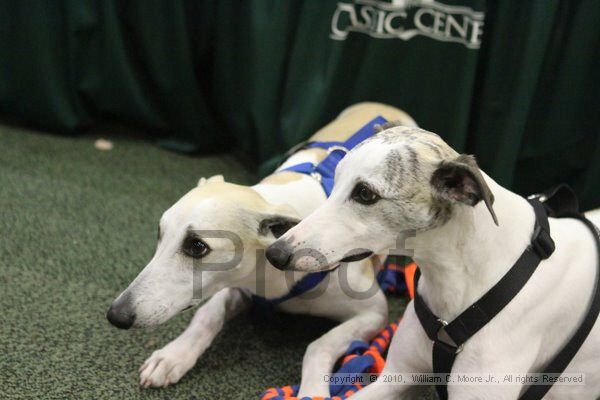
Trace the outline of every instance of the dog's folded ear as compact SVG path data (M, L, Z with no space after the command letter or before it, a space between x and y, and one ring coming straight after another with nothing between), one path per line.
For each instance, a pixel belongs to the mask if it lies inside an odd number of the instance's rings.
M493 219L495 224L498 225L498 221L492 206L494 201L494 196L485 181L478 166L474 156L462 154L453 160L442 161L431 177L431 183L435 190L443 197L449 200L458 202L473 206L483 200Z
M261 238L267 239L264 244L266 245L270 245L272 240L276 239L283 235L290 229L299 223L301 219L295 210L288 206L278 205L280 206L273 206L266 212L260 214L259 217L258 233Z
M298 219L291 219L287 217L274 215L272 216L266 216L259 224L259 234L262 236L267 236L272 235L276 239L280 237L284 234L290 229L299 223L301 221Z
M223 175L214 175L214 176L207 178L203 177L199 179L197 186L202 186L206 184L206 183L217 182L225 182Z

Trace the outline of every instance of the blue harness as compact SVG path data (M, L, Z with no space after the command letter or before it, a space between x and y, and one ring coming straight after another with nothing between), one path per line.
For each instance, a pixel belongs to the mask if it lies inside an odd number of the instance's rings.
M334 185L334 180L335 170L339 162L344 158L347 153L363 141L369 138L375 134L375 125L382 125L388 122L384 117L378 116L366 124L345 142L337 142L333 141L327 142L317 141L308 143L301 149L318 148L326 149L328 153L327 157L317 164L307 162L288 167L277 172L289 171L307 174L319 181L323 188L327 197L330 195ZM285 301L298 296L314 288L323 281L331 270L307 274L294 285L288 294L276 298L270 299L255 295L252 295L252 300L255 305L261 309L268 311L272 311L274 307ZM391 279L390 275L386 280Z
M289 171L307 174L312 176L320 182L324 190L327 197L329 197L334 185L334 180L335 170L338 164L346 154L360 143L369 138L375 134L375 125L382 125L389 121L379 115L365 125L345 142L322 142L318 141L307 143L302 149L317 148L326 149L329 155L318 164L309 163L309 162L299 164L283 169L277 172Z

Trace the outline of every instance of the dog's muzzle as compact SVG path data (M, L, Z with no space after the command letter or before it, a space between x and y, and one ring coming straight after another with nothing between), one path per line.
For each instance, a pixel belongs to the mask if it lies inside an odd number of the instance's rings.
M121 329L128 329L132 327L135 321L136 316L131 307L131 302L129 297L126 293L114 301L107 312L106 316L109 322L114 326Z
M292 256L292 250L289 246L285 241L277 241L267 248L266 253L266 257L271 264L278 269L283 270L289 269Z

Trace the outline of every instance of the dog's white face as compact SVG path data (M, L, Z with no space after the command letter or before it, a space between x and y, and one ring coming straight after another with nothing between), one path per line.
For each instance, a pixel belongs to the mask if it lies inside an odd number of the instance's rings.
M335 187L329 199L313 213L285 234L268 249L267 255L275 253L273 264L279 268L312 271L331 269L341 261L353 261L391 248L398 254L407 254L404 240L418 233L443 225L451 216L455 206L474 205L483 199L491 210L493 199L472 157L458 154L438 136L423 129L397 126L386 130L358 146L345 157L338 166L335 178Z
M190 191L162 215L158 229L158 244L153 258L123 293L115 300L108 315L109 320L118 327L124 328L157 325L166 321L176 314L199 303L225 287L239 287L254 286L256 265L256 251L269 245L285 230L298 221L297 215L289 208L269 204L258 194L248 187L225 183L221 176L201 180L198 187Z

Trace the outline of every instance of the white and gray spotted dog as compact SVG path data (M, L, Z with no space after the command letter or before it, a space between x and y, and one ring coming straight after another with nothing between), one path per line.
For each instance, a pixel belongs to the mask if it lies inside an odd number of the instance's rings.
M512 266L530 242L535 219L534 212L527 200L504 188L480 171L473 157L458 154L437 135L417 128L392 127L361 144L347 155L338 166L333 191L329 199L314 212L280 238L266 253L272 263L280 268L314 272L333 268L348 255L359 257L388 250L413 257L422 272L418 290L433 312L445 321L451 321L492 287ZM562 347L580 324L589 306L598 272L596 245L591 231L576 219L549 219L556 250L549 259L543 261L525 286L500 313L465 343L464 350L456 357L453 372L497 374L539 372ZM432 372L432 343L421 326L411 302L392 342L384 373ZM600 394L600 325L597 321L594 328L565 372L585 373L585 385L574 386L554 385L547 395L548 399L596 399ZM519 385L493 386L449 384L449 399L516 399L525 388ZM423 386L389 385L380 379L350 398L372 400L417 398ZM600 220L600 211L587 214L597 225Z

